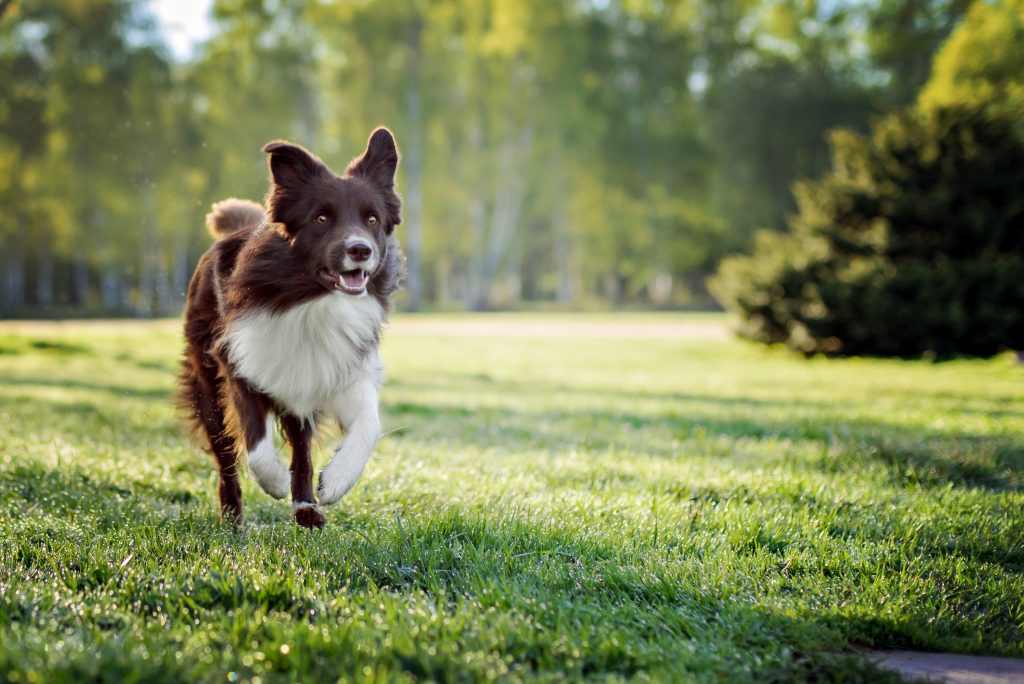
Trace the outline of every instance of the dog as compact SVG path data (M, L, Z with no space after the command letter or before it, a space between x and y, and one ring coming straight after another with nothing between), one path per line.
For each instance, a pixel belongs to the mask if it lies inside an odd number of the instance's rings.
M399 154L392 132L380 127L371 134L364 152L339 176L303 147L281 140L266 144L271 184L263 207L251 201L230 199L214 204L205 221L215 242L200 259L189 286L184 315L185 351L179 383L179 399L196 437L212 451L219 473L219 503L222 517L240 527L244 520L238 466L243 453L260 488L279 500L291 493L293 518L306 528L325 525L323 506L337 502L359 479L381 433L377 396L383 384L383 370L378 351L380 335L404 273L405 261L394 228L401 223L401 201L394 187ZM319 420L336 419L346 433L320 474L315 499L310 448ZM275 417L292 449L290 469L283 464L274 446Z

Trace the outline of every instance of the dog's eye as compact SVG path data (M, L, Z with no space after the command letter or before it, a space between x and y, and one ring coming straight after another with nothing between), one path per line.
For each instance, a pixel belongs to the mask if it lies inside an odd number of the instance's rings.
M367 219L367 223L370 225L375 225L377 224L379 220L377 216L373 214L371 214Z
M328 216L325 214L318 214L315 219L316 224L324 225L328 223Z

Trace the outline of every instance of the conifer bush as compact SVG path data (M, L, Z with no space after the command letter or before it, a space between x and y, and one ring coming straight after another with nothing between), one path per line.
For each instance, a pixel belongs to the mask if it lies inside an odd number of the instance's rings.
M725 259L709 286L721 303L741 316L741 334L766 343L782 343L808 354L899 356L990 356L1004 349L1024 350L1024 143L1015 132L1014 118L973 104L929 110L912 109L880 119L866 138L844 130L832 134L832 167L821 179L796 185L799 211L790 220L788 233L758 232L752 254Z

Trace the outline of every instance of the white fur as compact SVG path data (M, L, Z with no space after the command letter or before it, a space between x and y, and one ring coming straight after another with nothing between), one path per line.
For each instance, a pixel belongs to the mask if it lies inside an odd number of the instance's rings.
M323 514L323 511L317 504L308 502L292 502L292 512L293 516L299 510L310 508L322 514Z
M256 388L272 397L299 418L309 420L319 411L332 413L335 401L354 381L369 375L381 376L379 362L367 364L369 357L376 359L376 354L365 354L365 350L375 348L377 333L383 320L383 311L377 299L364 295L356 298L336 291L280 313L256 311L244 315L231 326L225 337L229 358L237 372Z
M277 499L283 499L288 495L291 480L290 472L281 461L277 453L274 443L274 429L273 418L268 415L266 421L266 433L253 449L248 451L248 462L251 470L260 487L267 493Z
M353 383L348 391L338 397L334 409L346 433L345 439L335 449L332 459L321 472L318 490L318 499L326 505L334 503L350 490L360 476L380 436L381 428L378 410L378 396L379 384L370 377Z
M346 431L345 437L320 475L319 497L322 504L334 504L355 484L362 472L380 435L380 422L378 414L378 391L383 382L383 369L376 348L376 338L385 314L376 299L368 296L355 297L339 293L332 293L280 313L256 311L243 315L229 329L224 338L229 360L238 374L301 419L308 420L321 412L335 417ZM281 481L281 470L290 482L290 476L273 450L272 431L250 454L249 460L258 481L267 492L276 497Z

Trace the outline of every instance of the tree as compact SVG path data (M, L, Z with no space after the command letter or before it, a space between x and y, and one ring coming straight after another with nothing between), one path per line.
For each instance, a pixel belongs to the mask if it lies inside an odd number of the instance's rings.
M716 295L743 319L743 334L759 341L785 344L806 353L918 356L922 354L990 356L1003 348L1024 349L1024 229L1024 143L1013 133L1014 119L971 104L923 113L913 110L881 119L867 139L846 131L833 135L833 168L821 180L799 186L800 210L790 223L790 235L760 233L754 253L725 260L711 286Z
M404 155L398 183L406 199L402 234L410 264L403 306L515 307L524 300L578 304L591 300L675 307L703 302L703 278L724 254L744 244L759 225L779 225L794 208L791 182L822 172L828 161L824 132L837 125L863 130L869 115L888 102L902 101L920 83L920 64L954 25L966 0L811 2L804 0L708 0L589 2L573 0L451 0L302 2L298 0L215 0L215 33L186 64L170 61L143 2L43 0L8 5L0 29L0 198L6 209L0 231L4 310L65 306L153 315L174 311L198 254L208 246L201 219L210 203L229 195L259 198L267 188L262 143L281 136L304 144L338 167L362 148L367 132L380 123L393 127Z
M994 3L977 2L972 5L965 19L935 56L931 78L920 93L919 105L929 109L962 102L976 102L1024 118L1024 16L1024 0L1003 0Z
M790 189L795 181L821 173L828 166L827 132L838 126L865 129L869 116L877 112L878 96L863 77L866 66L857 59L854 45L862 37L857 15L850 3L822 3L788 0L777 2L726 2L701 20L710 24L705 52L716 59L709 66L703 110L714 158L710 178L711 211L722 220L726 233L720 237L716 257L742 247L758 227L781 225L796 206Z
M6 83L5 96L0 102L0 205L6 208L0 219L0 236L4 249L1 307L14 311L24 306L26 291L26 242L24 234L32 208L27 198L33 197L39 183L42 161L46 153L47 126L43 125L46 106L45 67L40 55L30 49L34 37L13 20L0 24L0 82Z
M756 228L780 224L796 207L790 188L795 180L820 174L828 165L827 131L840 126L860 128L873 111L870 92L822 63L796 62L781 58L763 58L757 66L743 71L715 89L710 95L711 129L715 140L719 166L715 186L717 209L722 213L733 231L733 246L740 244Z
M872 66L881 71L887 85L880 93L891 105L902 107L912 103L931 74L933 57L960 21L965 12L972 4L971 0L882 0L866 4L866 16L869 29L865 37ZM975 6L987 3L975 2Z
M11 137L18 161L13 180L19 191L10 196L4 213L14 218L9 234L16 245L14 261L21 260L27 268L14 265L13 272L34 275L33 299L38 307L48 308L64 302L80 307L97 307L95 273L122 273L140 252L138 246L144 233L145 195L139 172L141 164L154 167L146 182L156 184L158 168L153 162L167 151L151 132L171 128L154 124L153 114L165 115L168 67L158 50L151 23L126 0L98 0L88 3L49 0L16 7L2 28L6 39L0 60L10 67L15 108L0 112L0 135ZM31 253L33 259L23 259L23 249Z

